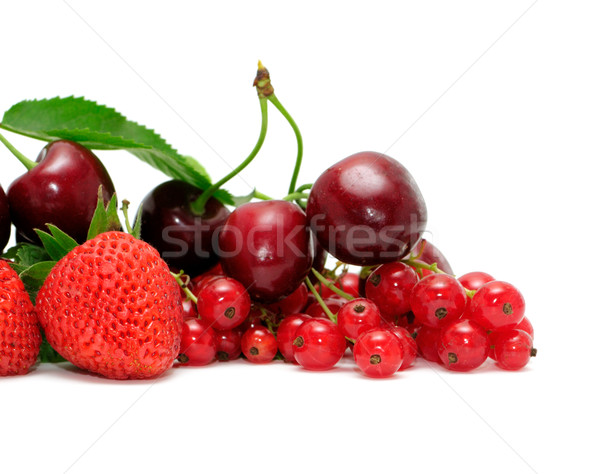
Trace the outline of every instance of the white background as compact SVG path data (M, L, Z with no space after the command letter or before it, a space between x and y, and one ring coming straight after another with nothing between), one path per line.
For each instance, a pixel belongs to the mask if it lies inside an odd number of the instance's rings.
M181 152L196 156L216 179L227 172L250 152L259 130L259 107L252 84L258 58L270 69L277 95L299 123L305 140L305 160L299 183L311 182L329 165L357 151L374 150L387 153L405 164L418 182L428 205L430 238L444 252L458 274L481 269L518 286L525 295L539 353L527 369L517 373L502 372L490 363L470 374L456 374L422 364L387 381L362 378L348 359L329 373L310 373L282 362L258 367L242 361L196 369L175 369L155 382L113 382L58 366L41 366L27 376L0 380L0 471L5 472L312 472L579 473L598 472L598 320L598 173L600 116L599 9L596 1L310 2L97 2L55 1L3 2L0 7L0 113L20 100L79 94L114 107L129 117L157 130ZM296 153L292 131L271 106L269 135L259 158L227 188L244 195L254 186L269 195L284 196ZM121 199L128 198L136 206L150 189L167 178L124 152L98 153L111 173ZM25 169L5 150L0 150L0 181L4 188ZM43 143L5 133L19 149L34 160Z

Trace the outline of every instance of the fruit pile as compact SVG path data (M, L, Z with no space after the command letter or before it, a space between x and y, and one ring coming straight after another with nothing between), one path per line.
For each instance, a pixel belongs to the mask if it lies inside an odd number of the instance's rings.
M297 185L303 152L302 136L295 122L275 95L268 72L260 63L256 80L262 123L257 144L237 168L214 184L198 161L178 153L155 132L127 119L114 110L78 97L19 102L5 113L0 126L9 131L48 141L35 162L25 157L0 133L0 140L28 169L9 186L6 195L0 186L0 252L6 245L14 224L17 244L5 252L0 263L0 375L26 374L37 362L68 361L82 369L113 379L156 378L174 365L200 366L241 357L259 364L281 359L309 370L328 370L349 353L366 376L387 377L412 366L418 356L457 372L475 369L491 357L501 369L520 370L537 351L533 348L533 329L525 314L525 300L514 286L478 271L456 278L445 256L422 236L427 224L427 210L419 188L407 169L389 156L372 152L357 153L327 168L313 184ZM222 187L256 158L266 137L269 102L285 117L296 135L298 151L287 196L276 200L256 190L247 196L233 196ZM112 179L92 149L124 149L173 178L148 192L131 224L126 201L122 201L122 223Z

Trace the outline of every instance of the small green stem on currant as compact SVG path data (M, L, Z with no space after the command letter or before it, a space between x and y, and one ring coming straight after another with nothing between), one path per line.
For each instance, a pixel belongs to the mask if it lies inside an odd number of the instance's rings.
M309 195L305 193L299 192L292 192L294 193L289 194L283 198L281 198L285 201L294 201L303 199L307 199Z
M174 279L175 279L186 295L186 297L190 300L195 304L199 303L197 298L191 291L183 280L184 273L182 270L181 272L177 274L173 272L170 272Z
M348 300L353 300L354 298L353 296L336 287L334 283L328 280L313 268L311 268L312 272L315 276L321 283L323 285L339 296Z
M127 231L130 235L133 235L133 229L131 226L128 213L128 208L130 204L131 203L127 200L123 200L122 203L122 211L125 219L125 223Z
M337 323L337 317L331 311L327 306L318 291L317 291L308 277L306 277L305 282L307 286L325 313L332 322Z
M26 167L28 171L34 168L38 164L34 161L33 161L26 157L20 152L0 133L0 140L17 159Z
M191 207L193 212L199 216L203 214L205 209L205 205L212 196L220 187L238 174L249 165L259 152L264 142L266 136L268 125L268 107L267 100L264 98L259 99L261 111L261 128L258 140L255 146L249 155L241 164L220 180L212 185L204 191L202 193L197 200L192 203Z
M465 292L466 292L468 298L472 299L475 294L477 290L469 290L465 288Z
M435 262L431 264L426 264L426 263L414 260L414 259L409 258L407 259L402 259L401 262L414 268L418 270L426 269L431 271L435 273L445 274L446 272L442 271L437 267L437 263Z

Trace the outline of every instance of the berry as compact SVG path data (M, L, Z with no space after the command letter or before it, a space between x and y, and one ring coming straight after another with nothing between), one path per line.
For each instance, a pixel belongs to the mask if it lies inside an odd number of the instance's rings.
M422 326L418 331L415 340L419 350L419 354L426 360L432 362L438 362L440 361L438 353L440 332L440 329L427 326Z
M492 281L484 285L476 292L471 301L470 310L470 318L488 330L508 329L516 327L524 317L525 309L525 301L519 290L509 283L501 281Z
M477 290L487 283L494 280L492 276L484 272L470 272L457 279L462 285L465 289L473 291Z
M534 329L529 319L525 316L521 321L515 328L516 329L522 330L529 334L533 340L534 336Z
M10 213L8 199L1 185L0 187L0 253L3 251L6 245L9 240L11 232L11 226Z
M277 352L277 342L275 337L266 327L257 327L246 330L243 335L241 341L241 350L249 361L258 364L267 363L273 360Z
M450 370L459 371L469 371L478 367L484 363L488 356L489 346L489 342L486 330L475 322L467 320L460 320L452 323L441 330L438 345L438 355L444 366Z
M263 303L276 302L296 290L310 270L313 259L313 250L309 230L306 225L306 216L299 206L292 202L274 200L246 203L234 210L229 217L219 235L219 247L222 267L226 274L241 282L248 290L253 300Z
M122 232L105 232L75 248L57 263L48 276L37 296L36 311L48 341L59 354L78 367L115 379L138 379L158 376L170 367L179 353L183 318L180 290L167 265L150 245Z
M182 301L183 319L189 319L198 317L197 306L191 299L188 299L183 293L182 297Z
M495 359L499 367L505 370L518 370L526 366L529 361L530 357L534 357L538 352L533 346L533 340L531 336L524 331L516 329L509 329L492 334L490 342Z
M322 247L342 262L357 265L372 265L395 261L407 255L420 238L426 226L427 214L425 203L416 183L408 171L397 161L381 153L363 152L348 157L323 172L312 187L307 204L307 215L310 225Z
M403 358L401 366L398 370L404 370L408 368L413 365L416 359L418 352L418 347L416 342L409 331L402 327L389 327L388 330L392 331L399 339L401 343L402 347Z
M340 289L346 293L354 297L359 298L359 275L352 273L346 273L340 277L334 286ZM326 286L319 283L315 286L323 298L334 296L337 296L337 294ZM333 280L329 279L328 280L333 283Z
M462 316L465 310L467 303L467 296L464 289L457 279L452 276L444 274L432 274L422 279L415 285L411 294L410 301L411 309L417 321L424 325L437 328L444 326L456 320Z
M323 299L323 301L331 313L335 314L347 303L346 299L337 296ZM321 318L328 319L327 315L320 304L316 301L315 301L309 305L304 312L306 314L314 318Z
M373 301L379 308L384 319L393 323L397 323L399 317L411 310L410 303L410 296L414 287L419 280L417 273L409 266L400 262L395 262L382 265L373 271L367 280L365 287L365 291L367 298Z
M400 369L403 359L403 347L398 337L391 331L384 329L373 329L364 333L357 339L353 349L353 353L356 364L364 374L371 377L382 378L391 376Z
M424 263L429 265L436 263L438 269L448 274L454 274L453 270L448 261L441 251L430 242L423 238L412 250L411 253L414 257L419 256L419 260Z
M365 298L358 298L344 304L339 310L337 314L337 319L338 325L343 335L351 339L357 339L362 333L381 326L381 315L377 306L371 301Z
M306 306L308 299L308 291L306 286L303 282L296 290L286 297L278 302L265 305L266 309L277 315L288 315L301 312Z
M15 271L9 266L8 262L0 259L0 376L26 374L36 362L41 343L41 337L38 323L33 306L22 282Z
M15 180L7 190L12 220L18 232L25 240L36 243L40 241L34 229L48 230L45 224L52 223L79 242L84 242L98 201L98 189L101 184L104 201L108 202L114 193L114 186L106 170L98 158L88 149L72 141L60 140L49 143L43 148L37 159L37 165Z
M215 331L216 349L216 357L218 361L227 361L237 359L241 353L241 341L242 333L238 328L219 331Z
M242 284L232 278L226 277L215 277L199 289L197 294L198 302L197 304L199 317L206 320L215 330L224 330L231 329L239 325L248 317L251 306L250 298Z
M331 369L337 364L342 357L346 349L346 340L336 324L329 320L325 319L313 319L306 320L297 330L295 338L293 342L293 351L295 360L305 369L318 371Z
M200 366L207 365L214 361L217 350L217 342L215 332L206 321L195 319L189 319L184 321L181 337L181 347L178 359L181 365Z
M286 361L297 363L294 357L293 342L295 338L296 331L300 325L310 318L310 316L303 314L293 314L285 317L281 322L277 330L277 340L278 348Z

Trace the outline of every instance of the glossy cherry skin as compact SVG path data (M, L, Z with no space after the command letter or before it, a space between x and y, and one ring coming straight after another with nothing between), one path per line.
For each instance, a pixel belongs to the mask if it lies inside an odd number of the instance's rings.
M306 320L310 319L310 316L299 313L287 316L282 320L277 330L277 340L278 348L286 361L296 363L294 356L293 343L297 330Z
M470 307L470 318L489 330L510 329L515 327L520 323L524 316L525 310L525 302L523 297L519 290L511 284L503 281L494 280L486 284L479 288L471 300Z
M237 359L241 353L241 343L242 333L238 328L219 331L215 331L216 349L216 359L221 362Z
M248 360L253 363L262 364L272 361L278 351L276 337L265 327L256 327L246 330L242 336L241 345L242 351Z
M339 310L337 314L337 319L338 325L343 335L351 339L357 339L362 333L381 327L381 314L376 304L370 300L363 298L358 298L344 304Z
M373 329L362 334L356 341L353 348L353 354L355 362L363 373L369 377L380 378L389 377L399 370L402 364L404 354L402 344L397 336L392 332L386 329Z
M249 314L251 307L251 303L250 298L244 287L239 282L232 278L226 277L216 277L201 287L197 294L198 301L197 305L199 317L207 321L217 330L223 330L232 329L242 324Z
M197 275L210 269L219 261L215 251L216 236L215 232L223 226L230 212L226 207L214 198L208 199L203 215L197 215L192 208L192 204L203 192L197 188L180 180L173 180L161 184L152 190L143 200L141 206L141 238L158 250L164 260L174 269L182 270L191 275Z
M437 262L437 268L444 272L452 275L454 273L450 264L442 252L430 242L423 238L411 251L411 255L418 256L420 253L419 260L430 265Z
M98 200L98 187L102 185L104 201L108 202L115 191L111 178L100 160L88 149L72 141L60 140L47 144L39 154L36 166L15 180L7 190L12 220L18 232L27 240L35 243L40 242L34 229L48 231L46 224L50 222L79 242L84 242L87 238L88 231Z
M180 354L178 359L182 365L201 366L209 364L214 360L216 353L216 345L215 332L207 322L195 318L184 320L182 329Z
M463 286L466 290L476 291L480 288L487 283L494 280L494 277L484 272L470 272L465 274L458 278L458 280Z
M8 199L2 187L0 185L0 253L3 251L10 237L11 230L11 226L10 211L9 206Z
M296 290L310 270L313 260L313 246L309 229L306 224L306 216L300 207L292 202L273 200L243 204L231 213L219 235L219 249L222 267L226 274L241 282L247 289L253 300L265 303L278 301Z
M425 203L416 183L408 171L397 161L381 153L363 152L345 158L322 173L312 187L307 204L307 216L311 227L324 249L343 262L356 265L374 265L397 260L407 255L420 238L426 226L427 214Z
M306 321L297 329L295 338L293 342L293 347L294 357L300 366L306 369L315 371L328 370L334 367L342 357L347 347L346 340L336 324L329 320L318 318L314 318Z
M463 314L467 306L467 296L465 290L455 277L445 274L432 274L419 281L414 287L411 294L410 299L411 310L418 322L431 327L440 328L460 318Z
M487 332L483 327L472 321L468 320L458 320L441 329L438 345L438 355L443 365L450 370L457 371L469 371L478 367L484 363L488 356L489 348L489 341Z

